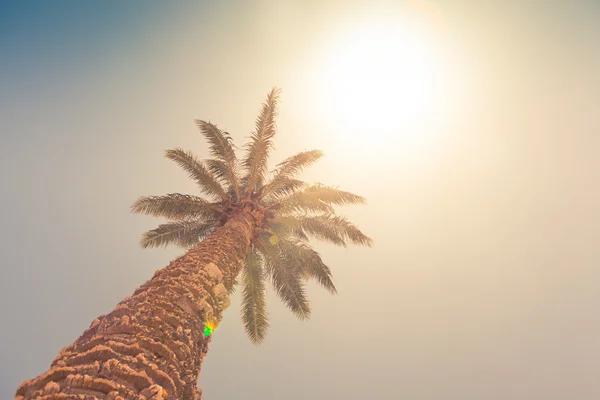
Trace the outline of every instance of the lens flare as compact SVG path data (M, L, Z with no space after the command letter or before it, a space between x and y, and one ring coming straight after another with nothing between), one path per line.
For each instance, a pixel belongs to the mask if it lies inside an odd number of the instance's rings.
M215 328L215 324L211 322L207 322L205 323L204 334L207 338L208 337L212 334Z

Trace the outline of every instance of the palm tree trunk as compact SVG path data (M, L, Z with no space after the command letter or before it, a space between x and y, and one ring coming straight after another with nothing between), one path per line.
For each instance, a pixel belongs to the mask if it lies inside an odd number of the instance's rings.
M233 216L210 236L164 268L156 272L152 278L136 290L133 295L120 302L112 312L94 320L89 328L71 345L63 349L54 361L48 371L34 379L23 382L16 392L16 400L38 399L49 400L54 399L167 400L198 400L202 396L197 384L202 362L206 354L211 337L204 334L205 323L219 324L222 312L230 303L223 281L234 279L240 270L251 240L255 225L254 217L243 211Z

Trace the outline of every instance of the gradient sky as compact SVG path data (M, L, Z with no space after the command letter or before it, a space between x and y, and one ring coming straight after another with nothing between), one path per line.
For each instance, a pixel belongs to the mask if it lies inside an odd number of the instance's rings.
M237 295L214 336L200 379L206 399L489 399L595 399L600 397L600 91L600 7L593 1L467 1L355 2L306 0L237 2L89 1L12 1L0 5L0 157L2 278L0 282L0 398L11 398L20 382L46 370L61 348L75 340L97 315L104 314L183 250L173 248L141 250L140 235L161 221L128 213L136 197L174 192L198 194L192 181L163 155L166 148L183 147L208 155L192 119L209 119L232 133L238 145L249 135L264 96L275 84L283 89L274 163L302 149L320 148L326 157L303 175L308 180L332 184L367 197L369 205L341 210L376 240L374 249L342 248L316 244L333 271L339 294L333 297L314 285L308 287L314 313L308 322L299 322L271 295L269 299L271 329L263 346L252 346L241 328ZM408 69L397 72L402 82L417 82L416 88L385 101L365 95L364 108L388 111L362 118L336 109L347 94L334 91L324 75L338 46L348 45L363 22L382 18L406 28L407 36L436 56L436 100L422 94L420 114L408 113L421 83Z

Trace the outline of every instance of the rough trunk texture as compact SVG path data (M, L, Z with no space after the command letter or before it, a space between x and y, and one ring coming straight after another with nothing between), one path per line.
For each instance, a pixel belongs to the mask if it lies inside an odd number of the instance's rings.
M196 387L202 363L211 339L203 334L206 323L219 325L223 310L230 304L227 291L223 284L224 279L234 279L240 269L249 245L255 225L255 219L247 213L241 212L232 217L209 237L169 264L136 290L133 295L120 302L112 312L94 320L89 328L72 344L61 351L47 372L34 379L23 382L17 391L15 400L38 399L48 400L52 399L169 400L199 400L202 390Z

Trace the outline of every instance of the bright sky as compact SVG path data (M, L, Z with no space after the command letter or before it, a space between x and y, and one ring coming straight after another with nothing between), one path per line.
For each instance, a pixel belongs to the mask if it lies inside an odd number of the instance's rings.
M335 297L311 285L312 319L302 324L270 296L271 331L262 347L252 347L241 326L237 296L215 335L199 381L209 399L462 399L590 399L599 397L600 261L600 134L600 42L597 37L600 9L594 2L394 1L263 1L247 2L14 2L0 6L0 187L4 189L0 249L3 259L0 286L0 398L11 398L19 383L46 370L61 348L74 341L95 317L105 313L182 251L178 249L140 249L140 235L161 221L129 214L129 205L139 196L176 192L197 194L192 181L163 156L165 148L184 147L206 157L206 147L192 120L209 119L230 131L240 146L252 130L261 102L274 84L283 89L274 163L305 149L321 148L327 156L303 175L308 180L332 184L367 197L369 205L341 210L376 240L374 249L317 247L332 269L339 294Z

